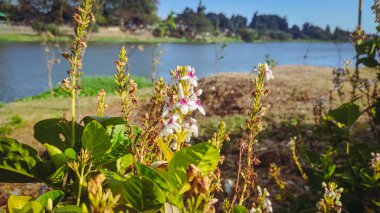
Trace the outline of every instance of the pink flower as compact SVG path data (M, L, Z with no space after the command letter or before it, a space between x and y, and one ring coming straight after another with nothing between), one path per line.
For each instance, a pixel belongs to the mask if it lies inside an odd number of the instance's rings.
M265 68L265 72L266 80L268 81L272 79L274 79L273 73L272 72L267 64L266 63L264 64Z
M182 77L181 80L188 80L190 84L194 86L195 87L197 87L197 83L198 79L195 74L195 71L193 67L187 66L187 71L188 71L187 75Z
M188 113L189 112L189 108L193 108L196 104L192 100L188 100L184 95L182 87L182 84L179 84L178 86L179 92L178 90L179 96L179 102L177 102L176 107L179 108L184 115Z
M187 131L188 129L188 133L185 140L187 141L185 142L190 142L192 136L197 137L198 135L198 130L197 121L195 119L191 118L190 117L191 123L192 124L190 124L187 123L183 124L183 126Z
M205 115L205 111L201 104L201 103L198 97L202 94L202 90L199 90L193 94L190 98L190 99L194 104L191 105L189 109L192 111L198 109L201 113L201 114Z
M180 69L178 66L175 71L173 71L171 80L169 84L171 85L175 85L179 82L180 76Z
M177 122L178 118L179 120L179 116L176 112L170 119L164 121L164 127L160 133L160 136L168 136L174 133L175 132L179 131L181 128L181 127Z

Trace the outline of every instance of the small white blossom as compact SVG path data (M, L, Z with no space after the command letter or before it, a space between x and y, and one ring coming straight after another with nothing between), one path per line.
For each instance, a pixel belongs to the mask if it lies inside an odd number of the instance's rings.
M198 79L195 74L195 69L192 67L188 66L186 67L187 71L187 75L182 77L181 76L181 80L188 80L190 84L190 85L194 85L192 86L197 87L197 83Z
M190 118L191 122L191 124L187 123L183 124L183 128L189 131L188 132L188 133L186 137L186 142L190 142L192 136L197 137L198 135L198 128L196 119Z
M170 85L172 86L177 84L178 82L179 84L180 76L180 67L177 66L175 72L174 70L172 75L174 76L171 78L171 80L169 84Z
M197 109L199 110L201 114L205 115L205 111L201 104L201 103L198 97L202 94L202 91L199 91L198 89L198 91L191 96L190 97L190 101L191 99L192 103L189 109L192 111Z
M178 131L182 128L181 127L177 122L178 118L179 120L179 115L176 113L169 119L164 122L164 127L160 133L160 136L167 136L173 134L173 133Z
M233 193L233 189L234 181L230 179L227 179L224 183L224 191L226 192L229 197L231 197L232 193Z
M178 90L179 100L176 105L177 109L178 107L184 115L188 113L189 112L189 108L193 109L196 105L197 104L193 101L187 99L184 95L182 87L182 86L181 82L178 86Z
M272 72L267 64L266 63L264 64L265 70L265 74L267 82L268 81L272 79L274 79L273 73Z

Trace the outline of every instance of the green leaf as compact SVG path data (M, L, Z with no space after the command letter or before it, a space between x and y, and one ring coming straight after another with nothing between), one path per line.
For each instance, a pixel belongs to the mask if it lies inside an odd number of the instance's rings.
M82 213L82 209L80 207L73 205L67 205L69 206L64 206L56 209L54 212L57 213Z
M337 165L333 164L328 166L327 167L325 171L325 176L324 174L325 179L329 179L334 173L336 168L336 166Z
M45 146L52 161L55 167L55 168L59 168L65 165L66 165L67 161L65 154L59 149L56 147L52 145L46 143Z
M25 213L39 213L43 212L44 209L40 203L35 201L30 201L19 211L16 212Z
M159 147L163 153L166 160L169 162L172 160L174 153L173 155L172 149L171 151L167 144L166 145L161 137L160 136L157 140L157 143Z
M108 126L112 125L112 126L125 124L125 122L123 118L121 117L107 117L91 116L87 116L83 118L83 120L85 124L86 125L92 122L92 121L96 121L101 124L106 128Z
M57 186L61 185L62 182L65 176L67 169L66 165L63 165L63 166L54 171L51 175L49 175L46 179L49 183L54 185Z
M373 105L372 112L373 116L373 120L376 125L379 125L380 123L380 98L377 98L376 102Z
M180 188L185 187L186 178L186 174L190 164L193 164L205 175L215 170L218 164L220 156L219 151L216 147L213 146L208 143L201 143L196 145L182 149L176 153L173 158L170 162L168 166L168 171L167 175L172 183L179 191L183 193L183 189Z
M29 196L20 196L12 195L8 198L7 209L7 210L9 213L18 212L18 210L20 210L33 198Z
M248 209L246 207L239 205L238 206L237 204L233 206L231 213L249 213Z
M377 61L376 59L368 57L364 57L366 58L360 58L357 63L359 64L363 64L368 67L371 67L372 68L380 65Z
M38 182L39 180L34 170L38 163L41 163L37 151L31 147L20 143L14 139L6 138L0 138L0 182L15 183Z
M336 109L329 111L328 116L328 118L340 123L341 123L347 126L350 126L359 118L360 114L359 106L353 103L347 103L343 104Z
M64 151L64 155L68 158L72 160L75 160L77 158L77 154L76 154L75 150L71 149L73 148L69 148Z
M117 159L116 164L117 170L120 174L124 174L129 167L129 166L133 164L134 160L134 158L132 154L128 154L122 157Z
M39 122L35 124L34 129L34 136L36 140L43 144L47 143L56 147L63 151L68 148L74 148L74 147L70 147L71 141L71 123L68 121L62 121L62 119L46 119ZM75 126L75 138L76 136L75 142L79 142L82 136L83 131L83 127L76 123ZM81 144L75 144L76 147Z
M124 197L127 202L127 205L136 210L140 212L155 212L162 208L165 202L166 202L165 195L161 190L154 182L149 179L145 177L130 177L123 185L123 192L122 196Z
M106 129L99 123L95 121L93 121L87 125L84 130L82 139L83 147L87 149L91 152L93 160L94 159L99 159L103 157L105 153L106 154L110 152L112 146L109 134L108 134Z
M102 170L101 168L101 173L105 175L110 189L114 195L119 195L123 194L123 186L125 182L127 179L122 175L116 172L111 172L107 170ZM123 196L121 196L119 202L119 203L124 204L126 203L126 201Z
M374 203L377 207L380 207L380 201L371 200L373 204Z
M174 188L174 186L167 180L162 176L155 170L152 168L140 163L135 163L137 172L143 176L148 178L154 182L164 193L169 202L174 205L180 209L182 209L183 205L182 196L180 196L178 190Z
M37 198L35 201L40 203L44 209L45 208L46 208L49 197L53 202L53 208L55 208L63 198L65 194L64 193L63 191L59 190L54 190L47 192Z

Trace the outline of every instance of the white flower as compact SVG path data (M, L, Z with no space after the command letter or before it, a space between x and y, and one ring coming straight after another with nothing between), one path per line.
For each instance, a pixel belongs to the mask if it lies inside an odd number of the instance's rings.
M179 115L176 113L169 119L164 122L164 127L160 133L160 136L168 136L174 133L175 132L179 131L181 128L181 126L176 122L179 118Z
M188 113L189 112L189 108L194 108L196 104L194 101L190 100L187 99L184 95L182 87L182 86L181 82L178 86L178 91L179 99L180 99L178 103L177 101L176 107L179 108L184 115Z
M267 64L266 63L264 64L265 70L265 74L267 82L268 81L272 79L274 79L273 73L272 72Z
M194 104L191 105L189 109L192 111L198 109L201 113L201 114L205 115L205 111L201 104L200 100L198 99L198 95L199 97L202 93L202 90L198 90L197 92L190 96L190 102L191 100Z
M179 82L180 76L180 67L177 66L176 70L173 72L171 80L169 84L169 85L173 86L171 85L175 85Z
M224 183L224 190L230 198L231 194L232 196L233 190L234 181L230 179L227 179Z
M183 80L188 80L191 86L192 84L195 87L197 87L197 83L198 79L195 75L195 69L193 67L187 66L187 76L184 76L180 79Z
M196 119L190 118L191 122L191 124L190 124L187 123L183 124L183 126L187 131L188 129L188 133L185 140L187 141L185 142L190 142L192 136L197 137L198 135L198 128Z

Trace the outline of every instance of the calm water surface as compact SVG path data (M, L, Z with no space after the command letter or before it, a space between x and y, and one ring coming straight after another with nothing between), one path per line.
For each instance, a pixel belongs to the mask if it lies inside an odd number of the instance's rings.
M300 64L320 66L340 66L339 59L352 59L354 55L354 49L351 44L317 43L262 43L258 44L238 43L230 43L224 50L222 54L224 58L216 63L216 53L220 49L218 45L210 44L162 44L161 48L163 52L158 70L158 75L169 79L169 70L174 68L177 65L190 65L195 66L198 77L203 77L211 74L223 72L236 72L249 71L258 63L264 61L265 55L269 54L273 58L277 60L279 65L287 65ZM47 80L47 72L44 52L42 46L38 43L0 43L0 101L11 101L15 99L37 94L48 89ZM85 76L111 76L115 72L113 63L123 43L90 43L84 59L84 72ZM144 45L144 50L140 51L136 49L130 50L129 67L132 74L141 76L150 77L152 62L152 56L156 45ZM67 76L66 71L69 65L64 59L61 64L55 64L53 70L53 81L55 85Z

